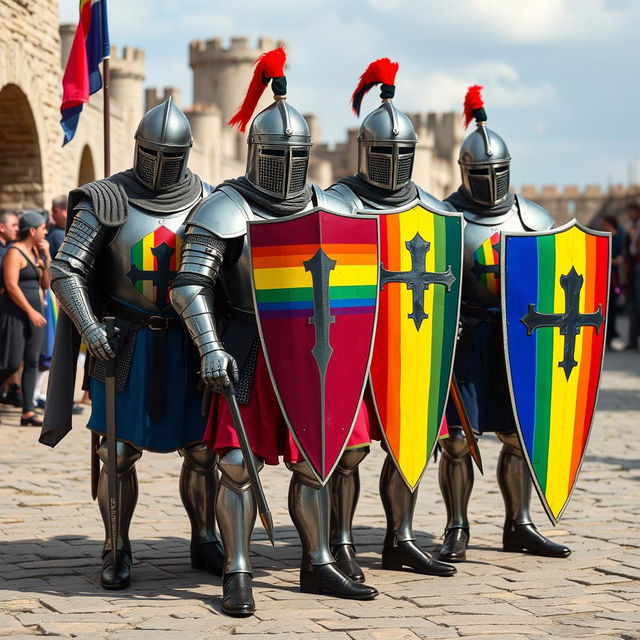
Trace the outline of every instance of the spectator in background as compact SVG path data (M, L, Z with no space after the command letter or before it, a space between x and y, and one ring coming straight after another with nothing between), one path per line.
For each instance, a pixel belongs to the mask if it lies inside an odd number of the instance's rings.
M66 232L67 212L67 196L61 195L52 200L51 215L52 225L49 230L47 238L50 249L51 259L55 258L58 250L64 238Z
M626 349L637 349L640 330L640 202L635 201L627 205L626 211L631 223L626 236L624 245L624 288L628 303L629 319L629 334Z
M0 386L24 363L22 377L23 400L21 426L40 426L43 421L35 414L33 399L36 374L46 321L43 315L42 290L49 287L48 267L50 262L49 249L46 239L46 227L44 215L35 211L30 211L22 214L19 220L18 240L10 245L3 260L4 292L0 297Z
M18 214L10 209L0 208L0 265L9 245L17 239L18 231Z
M601 221L601 230L612 233L611 251L612 261L609 294L607 331L606 340L606 345L608 349L612 348L612 339L619 337L616 325L620 300L622 277L622 271L624 267L623 244L624 233L618 224L617 220L614 216L604 215Z

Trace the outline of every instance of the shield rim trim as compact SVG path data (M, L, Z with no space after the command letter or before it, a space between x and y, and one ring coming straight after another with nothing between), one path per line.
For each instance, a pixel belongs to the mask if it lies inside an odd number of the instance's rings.
M546 513L553 526L557 526L565 511L568 506L577 483L590 440L600 392L602 375L605 357L605 351L603 347L599 376L599 382L588 432L580 462L576 471L574 483L558 516L554 516L534 471L526 449L516 406L511 371L511 365L506 341L507 329L506 315L504 312L506 300L506 287L501 286L500 297L502 316L503 343L511 405L516 425L516 432L536 491ZM600 231L589 228L574 217L563 225L546 230L534 232L528 231L501 231L500 246L500 273L501 283L506 282L506 241L507 237L530 236L537 237L560 234L576 227L586 235L609 237L609 254L607 279L610 283L611 271L611 254L612 250L611 241L612 236L611 232ZM608 308L610 291L608 287L605 302L605 319L603 329L606 335L609 317Z
M329 472L323 480L309 460L306 453L293 429L274 378L269 355L264 347L264 339L261 320L258 311L251 241L249 230L250 226L266 225L303 218L319 212L323 212L350 219L357 217L353 214L349 214L333 211L330 207L314 206L313 208L292 215L275 218L263 218L247 220L247 228L246 239L249 250L251 289L259 336L268 372L273 389L290 434L298 448L301 452L311 471L322 487L326 486L333 474L343 454L356 422L368 382L377 325L379 298L379 268L376 277L376 297L373 324L373 333L370 343L365 375L358 399L358 406L350 426L341 451ZM378 266L380 261L380 240L379 223L376 216L372 215L357 216L365 219L376 220L376 249Z
M461 248L463 247L464 235L464 212L439 210L430 207L419 197L400 207L379 210L367 209L357 209L356 214L361 216L370 215L377 216L403 213L419 206L433 214L460 219ZM433 456L439 443L440 436L436 437L433 445L426 458L426 462L414 486L408 482L395 457L392 453L386 434L383 428L375 397L370 370L368 377L368 386L370 390L375 414L382 437L388 452L401 478L412 494L417 490L427 470L429 462ZM462 291L462 274L464 262L464 251L461 249L460 256L459 284L457 311L457 323L459 323ZM449 381L445 398L445 410L443 418L446 414L446 408L449 398L457 345L457 338L454 345L449 375ZM378 238L379 245L378 253L380 259L380 238ZM380 273L381 259L378 263ZM375 334L373 342L375 347ZM377 303L379 306L379 294Z

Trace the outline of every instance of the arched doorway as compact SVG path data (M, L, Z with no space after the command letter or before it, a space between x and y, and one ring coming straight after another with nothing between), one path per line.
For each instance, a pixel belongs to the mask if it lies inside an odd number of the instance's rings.
M17 85L7 84L0 92L0 162L0 205L20 210L32 208L42 208L44 204L42 178L41 154L37 131L32 111L27 97Z
M88 145L85 145L81 155L78 179L78 186L80 186L95 180L95 172L93 159L91 151Z

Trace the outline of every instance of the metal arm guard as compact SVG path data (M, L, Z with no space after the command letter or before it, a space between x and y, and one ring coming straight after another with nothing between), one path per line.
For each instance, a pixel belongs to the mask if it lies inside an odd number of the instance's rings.
M180 272L176 278L171 293L171 302L182 319L202 358L213 351L223 349L217 333L214 315L214 288L225 251L225 242L201 227L187 226L183 247Z
M62 307L86 341L91 342L91 334L99 325L99 320L93 312L89 297L87 279L94 266L96 258L100 253L106 241L107 229L97 220L88 203L81 203L83 207L78 210L55 258L50 265L51 287Z

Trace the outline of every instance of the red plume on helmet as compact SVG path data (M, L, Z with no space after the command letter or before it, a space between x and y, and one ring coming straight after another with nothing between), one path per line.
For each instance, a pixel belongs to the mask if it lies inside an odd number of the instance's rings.
M359 117L362 101L367 92L377 84L382 84L381 98L393 98L395 93L395 79L399 66L398 62L393 62L388 58L381 58L371 63L361 76L359 83L354 92L351 99L351 103L354 113Z
M487 117L484 108L484 104L481 93L483 87L479 85L472 85L467 91L464 102L464 109L465 129L475 117L476 122L485 122Z
M231 118L228 123L231 126L237 126L240 131L244 133L247 125L253 115L259 100L270 81L277 78L279 82L273 84L274 94L279 95L286 95L286 79L284 75L284 68L286 61L286 54L282 46L261 55L256 61L252 79L249 85L245 98L235 114Z

